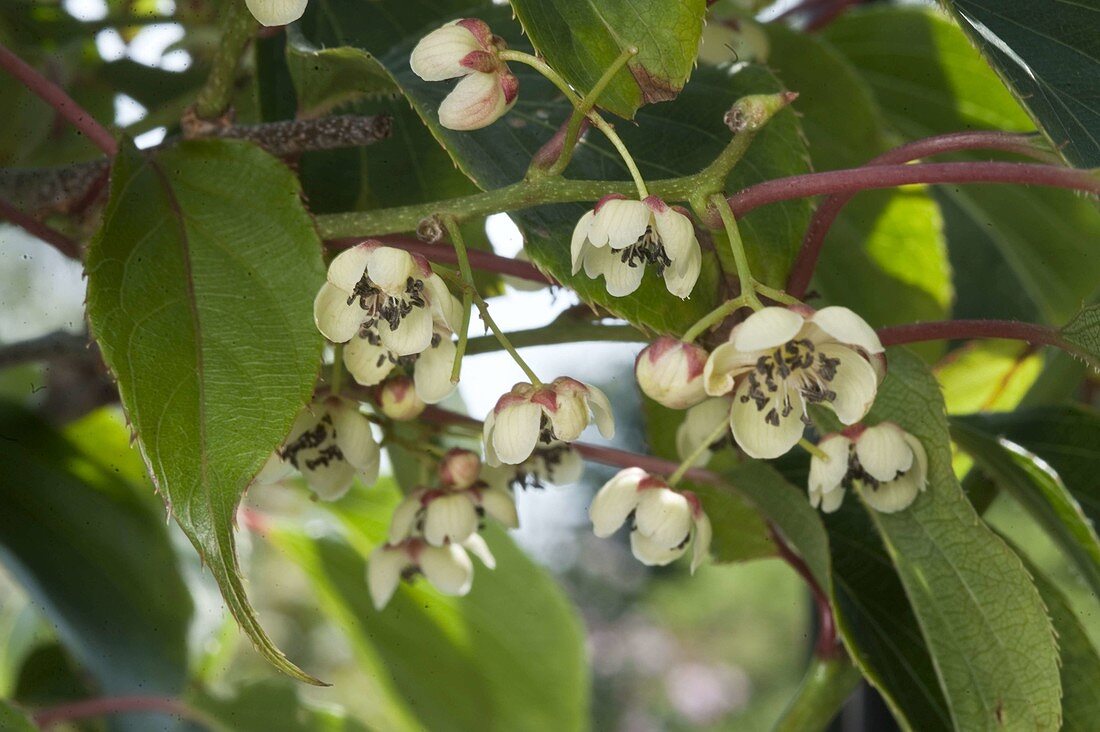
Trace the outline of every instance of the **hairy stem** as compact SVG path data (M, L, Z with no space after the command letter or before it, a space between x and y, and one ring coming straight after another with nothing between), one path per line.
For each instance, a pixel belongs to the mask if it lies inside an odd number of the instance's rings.
M814 658L800 687L774 727L773 732L819 732L828 728L831 722L849 696L857 688L862 676L847 657L842 656L829 659Z
M197 95L194 109L198 118L205 120L212 120L221 116L229 109L232 99L237 68L241 57L256 31L257 23L245 4L243 0L229 0L225 5L223 20L223 34L208 77L203 87Z
M738 218L758 207L782 201L825 194L844 193L914 184L948 184L991 183L1037 185L1077 190L1100 196L1100 180L1095 172L1049 165L997 162L958 162L871 166L801 175L771 180L749 187L729 197L728 204Z
M64 256L77 260L81 260L81 248L79 244L62 233L22 212L5 200L0 199L0 220L7 221L23 229L30 234L52 246Z
M885 152L869 161L866 166L896 165L935 155L976 149L995 150L1029 156L1042 160L1053 161L1051 154L1039 145L1040 140L1036 136L992 131L973 131L944 134L914 141ZM804 297L817 264L826 236L842 209L854 197L855 192L833 193L819 206L809 224L798 256L793 264L786 290L796 297Z
M117 144L113 135L78 104L63 90L21 59L4 45L0 43L0 67L6 71L52 107L65 119L109 157L113 157L117 152Z

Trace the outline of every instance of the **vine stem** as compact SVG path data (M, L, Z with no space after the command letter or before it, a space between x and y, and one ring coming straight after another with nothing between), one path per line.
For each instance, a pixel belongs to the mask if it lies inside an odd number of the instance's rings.
M773 728L773 732L819 732L828 728L831 722L862 678L861 674L846 656L825 659L814 658L797 692Z
M212 729L219 726L204 714L178 699L171 697L139 696L120 696L91 699L58 705L38 711L33 716L35 722L41 729L45 730L59 724L76 720L139 712L157 712L187 719L204 724Z
M22 212L4 199L0 199L0 220L5 220L25 230L30 234L52 246L64 256L79 261L81 257L81 248L79 244L55 229Z
M109 157L114 157L117 153L118 147L113 135L63 90L21 59L4 45L0 43L0 66L58 112L65 119Z
M970 131L933 136L902 145L871 159L865 166L876 166L906 163L934 155L977 149L995 150L1023 155L1042 160L1051 160L1051 154L1037 146L1036 136L992 131ZM805 295L829 230L844 207L854 196L856 192L833 193L817 208L810 222L788 279L786 291L799 299Z
M934 340L959 340L979 338L1019 340L1035 345L1048 345L1066 349L1070 346L1056 329L1037 324L1007 320L961 319L915 323L881 328L877 332L883 345L887 346Z
M770 519L767 523L770 537L776 546L779 557L789 564L809 586L819 615L819 635L814 654L821 658L834 658L841 650L837 640L837 630L828 596L824 589L819 585L807 565L784 538L776 525ZM669 476L675 474L679 467L676 463L653 456L636 453L611 447L575 442L570 445L579 454L590 461L619 468L638 467L652 474ZM422 418L444 425L455 425L480 430L481 421L465 415L429 405L422 414ZM704 468L688 467L681 476L694 481L736 491L736 487L718 474Z
M994 183L1036 185L1076 190L1100 196L1100 179L1093 171L1072 169L1051 165L999 162L953 162L870 166L794 176L770 180L747 188L729 197L728 202L735 216L741 217L758 207L787 200L836 193L854 193L863 190L886 188L915 184L949 184Z

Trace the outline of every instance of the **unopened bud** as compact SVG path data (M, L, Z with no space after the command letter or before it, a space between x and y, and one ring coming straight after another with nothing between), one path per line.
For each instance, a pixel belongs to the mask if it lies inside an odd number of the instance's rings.
M478 481L481 467L481 463L479 457L471 451L456 448L447 452L440 464L440 475L441 483L445 486L460 489L468 488Z
M378 403L384 415L398 421L407 421L415 419L424 411L426 405L416 393L412 379L405 376L399 376L388 380L381 385L378 397Z
M703 379L703 372L708 356L706 350L699 346L669 337L662 337L643 349L636 359L635 368L636 379L643 393L664 406L675 409L685 409L701 402L706 398Z
M776 94L758 95L751 95L738 99L724 117L724 121L728 128L735 134L742 132L755 132L764 126L774 115L794 101L799 95L795 92L781 92Z

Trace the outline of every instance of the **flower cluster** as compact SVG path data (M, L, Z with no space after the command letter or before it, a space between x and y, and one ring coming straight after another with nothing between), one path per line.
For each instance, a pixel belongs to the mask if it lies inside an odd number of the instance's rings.
M817 445L824 455L812 457L809 478L809 494L812 505L827 513L839 510L847 488L854 489L869 506L883 513L893 513L907 508L926 487L928 470L926 453L920 441L892 422L883 422L871 427L856 426L838 434L825 435Z
M488 126L505 114L515 102L518 95L518 81L498 54L507 47L502 39L494 35L486 23L477 19L460 19L447 24L425 36L412 51L410 65L414 73L425 81L441 81L457 78L461 79L438 107L440 125L453 130L463 131L477 129Z
M464 596L472 586L473 568L467 552L479 557L488 568L493 569L496 562L479 532L487 515L508 528L518 528L518 516L511 492L506 488L493 486L481 479L481 464L476 454L456 448L445 455L440 464L440 485L433 488L421 488L407 495L394 511L385 544L376 549L369 559L368 586L376 608L381 609L390 600L401 578L410 578L419 570L441 593Z

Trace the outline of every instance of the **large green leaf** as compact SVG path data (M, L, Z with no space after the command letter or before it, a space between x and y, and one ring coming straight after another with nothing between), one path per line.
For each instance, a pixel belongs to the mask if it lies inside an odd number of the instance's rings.
M1081 508L1056 473L1032 453L1010 441L983 430L983 421L967 418L956 418L952 425L952 435L956 443L975 459L979 468L1024 507L1073 562L1094 591L1100 593L1100 540Z
M1019 558L980 519L962 493L951 466L950 440L943 402L935 379L914 355L900 348L890 352L890 369L871 414L871 421L893 420L920 440L928 455L928 488L908 509L891 515L868 510L898 571L929 648L955 727L962 729L1057 729L1060 721L1060 687L1055 640L1041 600Z
M816 273L815 286L830 303L851 307L874 326L943 318L948 314L953 294L941 216L937 205L927 190L908 188L903 190L864 192L849 203L830 229ZM802 34L774 24L767 27L770 46L768 62L786 86L800 94L793 107L800 115L816 170L828 170L860 166L889 147L887 126L867 84L843 56L820 38ZM880 297L888 289L891 298Z
M970 38L1017 96L1058 150L1069 162L1080 167L1100 167L1100 32L1100 3L1096 0L1053 0L1039 4L1029 0L944 0Z
M472 592L465 598L444 598L423 581L401 587L383 612L373 609L366 586L364 555L383 540L388 517L400 495L395 488L381 486L351 495L332 509L345 525L350 543L333 538L311 539L297 529L281 528L270 533L274 542L308 573L322 608L342 628L361 666L376 685L362 691L382 700L375 709L384 707L389 719L369 721L381 729L516 730L574 730L586 728L588 718L588 676L583 647L583 633L575 613L553 580L533 563L497 528L484 533L498 563L492 571L477 563Z
M403 3L403 10L386 19L366 15L342 0L325 0L302 21L303 33L316 45L333 46L343 44L370 52L387 68L430 129L464 173L482 189L496 188L522 180L533 156L568 116L570 108L555 87L536 73L518 65L514 70L520 80L520 94L514 108L502 119L484 130L457 133L439 126L436 109L451 87L447 83L423 83L408 67L409 52L423 31L464 13L450 6L441 11L420 1ZM731 138L722 116L740 95L779 91L778 82L762 67L748 66L734 74L703 66L675 102L647 107L637 115L637 126L624 126L620 133L647 179L694 173L709 163ZM607 294L603 282L572 275L568 243L575 223L590 205L565 204L520 211L515 217L525 230L527 250L532 260L579 293L584 300L598 304L632 322L663 332L680 332L712 308L717 299L720 274L713 255L707 253L702 276L691 299L685 302L670 295L655 274L648 273L639 291L630 297L614 298ZM770 284L782 286L810 214L810 202L801 200L764 207L747 215L741 226L755 274ZM810 166L797 120L792 111L784 110L758 135L748 154L726 182L732 191L765 179L806 172ZM579 149L568 171L571 177L622 181L629 177L617 154L598 134L592 133ZM466 8L484 19L515 48L525 43L517 25L509 20L506 8ZM329 217L326 222L339 227L339 218Z
M1100 258L1093 256L1092 243L1100 238L1100 215L1091 203L1069 192L1028 186L938 186L935 193L943 208L958 299L956 317L1015 317L1061 324L1074 314L1083 300L1090 300L1100 281ZM850 60L870 86L890 124L905 140L977 128L1027 132L1034 129L1032 121L956 26L940 15L923 9L886 7L850 13L829 26L824 35ZM968 159L990 159L988 153L977 153Z
M323 278L320 243L300 200L298 184L286 166L252 145L227 141L187 142L154 157L143 157L126 144L114 165L109 205L87 258L89 321L106 360L118 380L120 394L153 479L175 517L217 579L228 606L260 651L281 669L304 680L313 680L286 660L265 635L247 600L238 570L233 533L234 512L242 492L289 430L295 415L311 394L319 366L321 340L311 321L312 300Z
M538 0L511 0L512 8L538 52L582 94L591 88L613 62L628 48L636 48L638 52L612 80L600 100L600 106L629 119L642 104L670 100L682 89L694 65L702 31L706 2L702 0L683 0L673 3L656 0L560 0L551 3Z
M187 680L187 636L193 604L177 565L161 512L139 495L135 487L121 479L99 451L82 450L33 415L0 402L0 558L58 632L58 636L104 695L177 694ZM142 729L138 720L130 720L128 729ZM145 725L154 724L154 718L144 717Z

